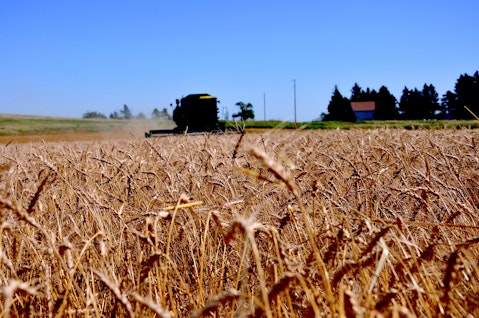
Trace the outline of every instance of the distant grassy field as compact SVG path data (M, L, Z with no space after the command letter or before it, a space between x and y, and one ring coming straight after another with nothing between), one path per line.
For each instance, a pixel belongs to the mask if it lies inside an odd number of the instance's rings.
M146 120L116 120L61 118L51 117L11 115L0 114L0 143L7 143L13 141L19 142L40 141L60 141L83 140L124 138L126 136L143 136L145 131L152 129L169 129L175 127L174 121Z
M352 123L348 122L326 121L299 122L296 124L292 122L284 122L277 120L273 120L271 121L249 121L244 123L244 128L273 128L292 129L296 128L303 129L356 129L378 129L382 128L397 129L405 129L409 130L418 129L460 129L464 128L471 129L479 128L479 121L475 120L429 120L425 121L419 120L405 120L383 121L364 121ZM229 122L226 124L234 126L234 123Z
M0 135L12 135L39 134L66 132L102 132L121 129L124 130L135 130L139 129L143 130L161 128L175 127L173 121L145 120L131 120L127 121L123 120L83 119L51 117L32 116L10 115L0 114Z
M16 115L0 114L0 143L19 142L54 141L99 140L132 137L143 137L145 132L151 129L170 129L176 126L173 121L155 120L122 120L100 119L83 119ZM479 120L467 120L400 121L366 121L354 123L338 122L300 122L296 124L291 122L284 122L277 120L271 121L249 121L242 123L238 123L230 121L225 122L227 127L241 126L252 131L256 129L342 129L346 130L353 129L379 129L383 128L412 130L417 129L446 129L479 128Z

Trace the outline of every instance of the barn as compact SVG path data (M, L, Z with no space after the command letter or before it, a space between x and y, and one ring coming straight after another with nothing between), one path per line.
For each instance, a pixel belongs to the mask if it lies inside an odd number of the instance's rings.
M376 103L373 101L362 101L360 102L351 102L351 107L356 116L357 120L373 120L374 118L374 112L376 107Z

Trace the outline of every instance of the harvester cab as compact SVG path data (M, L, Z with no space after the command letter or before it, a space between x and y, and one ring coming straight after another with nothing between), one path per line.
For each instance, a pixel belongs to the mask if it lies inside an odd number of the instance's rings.
M220 125L218 118L218 110L217 103L219 102L216 97L208 94L190 94L180 100L176 99L176 106L173 112L173 119L177 126L172 130L151 130L145 134L146 138L155 135L175 134L184 133L222 132L225 128L224 125Z
M191 94L181 99L181 100L173 112L173 119L177 125L176 129L180 131L206 132L218 129L218 117L217 98L208 94Z

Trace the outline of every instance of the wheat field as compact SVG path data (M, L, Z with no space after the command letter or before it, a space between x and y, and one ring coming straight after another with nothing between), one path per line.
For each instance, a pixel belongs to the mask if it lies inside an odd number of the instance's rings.
M452 130L412 131L380 129L376 130L277 131L240 135L171 136L159 138L16 144L1 144L0 175L0 306L3 317L29 316L36 317L366 317L479 317L479 132L474 130Z

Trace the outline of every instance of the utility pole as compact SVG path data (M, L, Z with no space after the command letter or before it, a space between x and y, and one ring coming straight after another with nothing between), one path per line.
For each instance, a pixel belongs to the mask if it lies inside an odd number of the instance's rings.
M296 109L296 81L297 80L293 79L294 87L294 116L295 128L297 124Z
M228 110L226 106L223 106L223 118L224 120L228 120L229 118L229 114Z
M266 102L265 91L264 94L263 98L264 106L264 121L266 121Z

